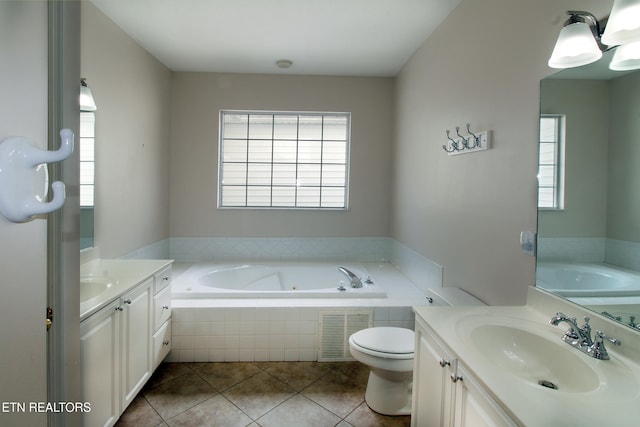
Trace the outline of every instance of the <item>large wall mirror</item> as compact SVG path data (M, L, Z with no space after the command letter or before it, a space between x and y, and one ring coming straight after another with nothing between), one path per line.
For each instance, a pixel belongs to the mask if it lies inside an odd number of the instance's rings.
M537 286L541 287L640 331L640 220L640 70L624 73L609 70L607 66L612 58L609 51L599 62L578 68L564 70L541 81L540 184L538 218L538 245L536 277Z

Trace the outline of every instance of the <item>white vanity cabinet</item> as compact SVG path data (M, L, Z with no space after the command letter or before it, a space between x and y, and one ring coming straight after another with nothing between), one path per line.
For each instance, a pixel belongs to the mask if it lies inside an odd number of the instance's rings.
M148 277L125 291L117 298L84 319L81 323L81 355L83 379L83 400L91 404L91 411L83 413L83 426L112 426L140 391L154 371L170 350L171 292L171 266L154 274L150 271Z
M168 354L171 347L171 271L170 267L154 275L154 285L153 308L154 312L153 321L152 352L152 369L155 369Z
M416 427L457 427L512 426L516 425L467 370L462 362L456 358L453 352L433 334L426 324L416 317L416 349L414 363L414 376L411 426Z
M151 361L151 343L150 338L152 331L151 307L153 287L153 279L150 278L126 294L121 298L122 304L119 308L122 316L121 329L122 333L121 340L122 345L121 349L122 361L121 369L122 373L122 409L126 408L133 400L142 387L150 377L152 372Z
M114 425L121 413L120 390L120 327L121 317L118 309L121 305L120 299L108 305L81 323L80 329L82 369L83 400L91 404L91 411L83 413L83 426L87 427L98 426L109 426Z

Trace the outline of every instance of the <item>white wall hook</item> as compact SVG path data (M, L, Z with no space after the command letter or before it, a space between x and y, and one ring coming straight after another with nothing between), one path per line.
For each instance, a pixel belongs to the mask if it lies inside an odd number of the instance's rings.
M46 202L49 184L48 174L46 163L63 161L72 154L74 146L74 133L68 129L62 129L60 133L61 145L57 151L50 151L37 148L26 137L9 137L0 142L0 213L11 222L27 222L35 216L52 212L62 207L65 200L65 186L63 182L57 181L51 184L53 195L51 201Z

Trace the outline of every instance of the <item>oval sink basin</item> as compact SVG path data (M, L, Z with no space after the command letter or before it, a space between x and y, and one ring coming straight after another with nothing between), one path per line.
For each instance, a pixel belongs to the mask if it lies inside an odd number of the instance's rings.
M80 281L80 301L83 302L89 300L98 296L107 290L111 287L113 282L110 278L102 277L83 277Z
M471 344L493 364L497 365L501 371L511 374L537 387L559 390L565 392L588 392L597 388L600 382L597 374L582 358L582 354L557 338L557 342L530 330L503 324L480 324L472 327L468 332L468 338Z

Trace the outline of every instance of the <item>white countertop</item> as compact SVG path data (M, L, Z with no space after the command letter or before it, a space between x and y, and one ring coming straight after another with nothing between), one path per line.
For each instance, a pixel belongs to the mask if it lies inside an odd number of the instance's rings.
M558 326L549 325L549 320L556 312L542 313L529 306L500 307L492 306L475 307L415 307L416 321L424 323L454 352L458 359L519 424L530 427L539 426L581 426L637 426L640 421L640 368L638 364L639 357L628 358L610 343L607 347L612 360L597 360L562 342L561 338L568 326L563 323ZM480 324L512 325L551 340L556 340L579 359L575 364L586 364L597 378L591 382L596 386L586 387L588 391L579 390L575 391L565 389L560 385L558 391L539 386L533 378L527 378L527 371L515 375L502 368L497 361L489 357L470 340L470 331Z
M107 289L103 292L94 297L80 302L80 317L81 321L110 303L128 291L148 278L172 264L173 260L163 260L153 259L149 260L131 259L97 259L82 264L80 273L81 281L80 286L82 287L83 279L90 279L103 281L108 283Z

